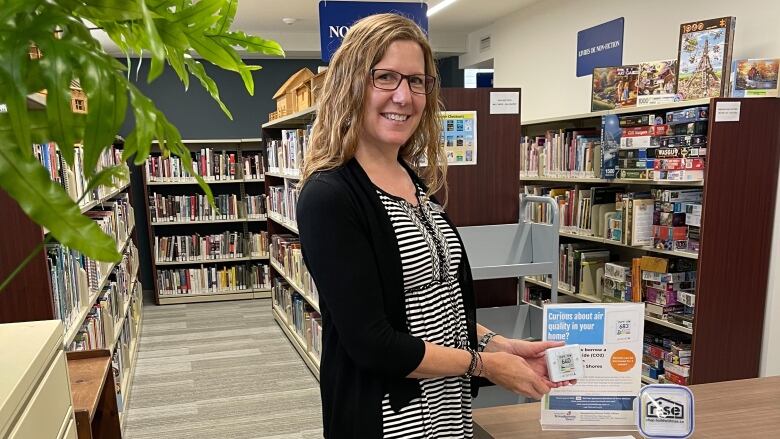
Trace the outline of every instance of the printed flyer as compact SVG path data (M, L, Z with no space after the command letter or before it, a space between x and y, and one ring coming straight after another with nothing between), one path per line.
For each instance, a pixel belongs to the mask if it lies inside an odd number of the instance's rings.
M477 115L476 111L442 111L442 132L440 142L444 149L446 154L448 165L477 165Z
M552 304L544 306L544 325L543 340L564 341L569 345L577 343L580 347L585 376L577 381L576 385L554 389L542 399L541 421L542 429L549 430L636 430L636 422L633 405L641 386L641 366L644 326L644 303L617 303L613 304Z

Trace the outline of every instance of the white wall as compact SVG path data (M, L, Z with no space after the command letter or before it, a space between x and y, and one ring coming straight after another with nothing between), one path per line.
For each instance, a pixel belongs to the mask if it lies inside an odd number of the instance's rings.
M576 40L578 31L621 17L625 17L623 60L626 64L655 60L676 58L680 23L725 16L737 16L733 58L762 57L780 57L780 0L735 1L731 0L659 0L653 1L589 0L543 0L520 10L468 36L467 45L469 52L460 57L461 69L492 59L495 72L494 81L495 87L520 87L522 91L521 118L528 120L588 112L590 108L591 76L576 78ZM776 216L769 281L761 369L761 375L780 375L780 195L776 207ZM492 41L490 50L479 53L479 40L489 34Z
M497 21L493 25L470 34L467 45L469 52L460 58L461 69L493 57L494 83L496 87L521 87L523 91L521 116L523 120L527 120L587 112L590 108L591 76L576 78L576 40L578 31L621 17L625 17L623 59L625 64L677 57L678 32L679 24L690 21L732 15L737 17L735 43L733 53L735 58L780 56L780 0L733 1L727 0L686 1L682 0L631 1L619 0L543 0ZM491 34L492 46L489 51L479 53L479 39Z
M762 352L760 368L760 376L773 376L780 375L780 181L779 179L777 199L775 206L775 218L769 276L765 318L764 323L764 334L762 342Z

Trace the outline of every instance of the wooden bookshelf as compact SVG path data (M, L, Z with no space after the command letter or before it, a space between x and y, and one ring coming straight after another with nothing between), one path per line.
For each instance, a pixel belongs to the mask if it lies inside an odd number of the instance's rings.
M246 264L268 260L268 256L250 256L235 258L177 261L157 261L154 246L155 236L200 233L214 234L229 231L243 234L267 230L267 217L239 218L186 221L152 221L149 206L149 194L154 191L164 195L177 195L204 194L194 178L172 181L149 181L145 167L142 167L144 186L144 202L150 247L149 257L154 281L155 301L158 305L256 299L270 297L270 289L227 290L205 294L159 294L158 269L166 269L174 267L223 264L227 265ZM218 180L207 178L207 182L215 194L237 194L241 200L250 195L259 195L264 193L265 174L260 178L246 178L243 174L243 156L260 153L265 156L263 138L251 139L189 139L182 142L193 152L206 148L211 148L217 153L224 151L236 154L237 176L232 180ZM176 231L172 232L168 226L174 226Z
M693 352L690 383L697 384L758 377L773 226L780 154L780 133L777 129L780 118L780 98L717 98L712 100L688 101L665 106L633 108L529 121L523 124L523 132L537 134L549 129L572 128L598 128L602 114L664 113L669 109L709 105L708 148L704 182L676 182L643 180L536 177L520 177L521 181L533 182L613 184L644 186L703 187L704 193L699 254L628 246L602 238L563 231L561 237L635 249L644 252L698 260L696 290L696 301L693 329L648 316L646 321L692 336ZM740 102L740 120L735 122L716 122L718 102ZM525 279L530 283L549 287L546 283ZM594 301L581 295L572 295L585 301ZM559 293L571 295L569 291L559 288Z
M297 292L306 300L313 309L319 313L321 312L319 306L318 301L316 300L295 281L286 274L282 266L277 262L271 258L270 264L293 288Z

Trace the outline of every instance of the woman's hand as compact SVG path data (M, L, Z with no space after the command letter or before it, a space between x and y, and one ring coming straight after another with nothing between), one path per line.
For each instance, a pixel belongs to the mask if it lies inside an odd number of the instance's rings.
M483 361L484 368L481 375L494 383L515 393L518 393L535 399L539 399L550 391L552 383L534 370L534 369L523 357L505 352L485 352L480 355Z
M546 349L563 346L565 342L556 342L552 341L542 342L532 342L523 340L511 339L496 336L488 346L499 352L504 352L521 357L526 360L528 365L553 388L576 384L576 380L560 382L556 383L549 381L549 375L545 355Z

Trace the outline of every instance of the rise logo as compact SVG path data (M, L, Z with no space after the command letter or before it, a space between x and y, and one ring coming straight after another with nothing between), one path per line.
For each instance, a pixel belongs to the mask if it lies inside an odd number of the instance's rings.
M684 409L683 405L667 399L665 398L657 398L657 399L647 402L646 409L647 417L650 418L677 419L681 420L684 419Z

